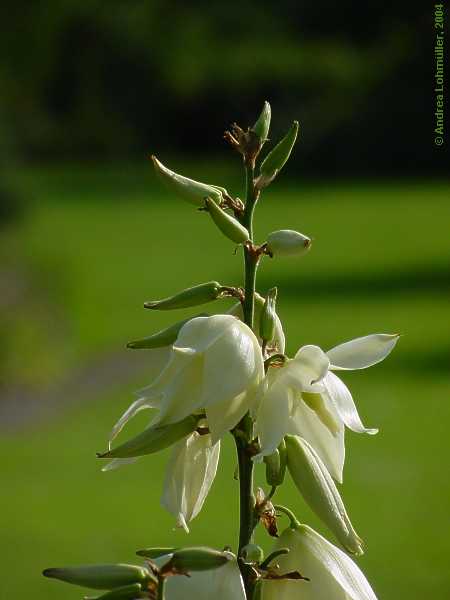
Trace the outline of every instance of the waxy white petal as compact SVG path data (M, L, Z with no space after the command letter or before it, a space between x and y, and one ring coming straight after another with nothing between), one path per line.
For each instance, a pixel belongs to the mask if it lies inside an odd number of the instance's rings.
M306 345L299 349L294 358L288 364L289 371L294 377L293 381L297 380L297 389L300 391L309 391L314 392L320 389L314 386L322 380L328 371L329 365L329 360L327 356L318 346L310 345Z
M307 441L312 446L319 456L334 479L342 484L343 476L343 469L345 458L344 431L345 429L343 423L339 418L334 407L325 399L328 403L327 408L330 413L334 415L334 419L338 424L337 429L334 433L320 420L316 413L302 401L297 403L292 421L293 427L291 433L299 435Z
M246 390L251 383L258 383L264 376L264 365L261 351L256 337L249 327L233 317L227 317L234 322L222 337L218 338L215 343L211 345L205 353L205 357L201 406L205 407L231 399Z
M246 600L244 585L236 560L231 560L223 566L210 571L192 572L189 577L181 576L174 576L168 578L166 586L166 600Z
M292 433L292 421L291 417L293 410L294 390L284 385L283 376L279 375L275 382L270 386L262 398L257 413L255 427L255 431L259 438L260 448L259 454L254 457L254 461L259 461L263 457L273 453L287 433Z
M366 428L363 424L360 418L351 394L345 383L332 372L328 372L323 381L324 386L330 398L334 405L339 416L346 426L353 431L359 433L367 433L373 435L378 433L378 429Z
M281 535L276 545L276 549L285 547L289 548L290 552L277 558L279 574L293 570L299 570L303 576L308 577L311 581L279 581L265 582L263 589L263 600L311 600L377 600L375 595L363 573L350 557L309 527L303 524L297 529L287 529Z
M201 435L196 431L173 446L166 472L163 495L161 501L162 505L175 516L178 526L184 528L188 532L188 523L197 516L201 509L215 477L220 453L220 441L212 446L210 435Z
M248 392L244 392L231 400L226 400L216 404L206 407L206 413L207 423L210 431L213 445L227 433L236 426L249 409Z
M381 362L392 350L395 346L399 338L398 334L373 334L363 337L357 338L339 345L333 348L327 352L331 364L330 368L334 370L354 370L366 368Z

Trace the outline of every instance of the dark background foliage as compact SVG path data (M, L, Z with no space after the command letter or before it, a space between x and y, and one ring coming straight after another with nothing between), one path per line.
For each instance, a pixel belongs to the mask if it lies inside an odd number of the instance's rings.
M433 45L432 12L426 3L332 2L300 2L285 0L274 3L245 1L237 3L139 1L105 2L93 0L89 2L47 0L3 4L0 71L2 131L21 155L32 159L117 158L143 154L154 148L186 151L203 154L223 151L216 141L231 118L247 124L264 98L269 99L278 115L277 135L295 112L302 125L301 167L304 174L367 175L438 172L442 167L442 154L433 150Z

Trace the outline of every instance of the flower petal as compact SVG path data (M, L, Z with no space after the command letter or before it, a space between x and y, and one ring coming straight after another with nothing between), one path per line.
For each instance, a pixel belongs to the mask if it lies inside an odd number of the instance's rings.
M302 524L298 529L286 529L281 535L276 545L276 549L284 547L290 548L290 552L277 558L280 573L287 572L293 570L299 570L303 576L308 577L309 581L288 582L268 582L264 584L263 600L288 600L300 597L304 600L377 600L366 578L351 558L309 527ZM285 596L276 593L280 587L284 592Z
M279 377L277 381L271 385L262 398L258 409L255 426L255 431L259 438L260 446L260 453L254 457L254 461L259 461L264 456L272 454L276 449L286 434L291 432L292 425L291 418L293 397L294 391L284 385L283 377Z
M351 394L344 382L333 373L329 372L322 381L328 394L336 409L339 416L348 428L357 433L367 433L373 435L378 433L378 429L366 428L363 424L360 418Z
M207 423L210 431L213 444L222 438L224 434L228 432L235 427L246 413L249 407L247 392L243 392L231 400L227 400L206 407L206 411Z
M315 412L302 401L297 403L294 415L292 419L291 433L301 436L312 446L319 456L334 479L342 484L343 476L343 469L345 458L344 432L345 428L342 422L339 418L334 407L329 403L327 406L328 411L334 415L334 419L337 424L337 429L333 434L330 430L320 419Z
M173 446L172 453L168 463L161 502L166 509L175 516L178 526L182 526L188 532L187 524L198 515L208 494L216 474L220 452L220 442L212 445L210 436L195 432Z
M129 407L123 414L113 427L109 437L108 445L111 450L111 443L117 436L129 420L135 416L139 412L144 409L153 408L157 407L157 402L154 403L150 398L142 397L132 403Z
M246 600L245 591L241 574L238 566L236 560L230 560L223 566L210 571L192 572L189 577L178 576L168 577L166 587L166 596L167 600L186 600L192 598L196 600L211 600L212 597L218 600Z
M357 338L339 345L333 348L327 352L331 364L330 368L334 370L354 370L366 368L381 362L392 350L395 346L399 338L399 334L373 334L363 337Z
M313 392L317 391L317 387L313 385L321 381L328 371L329 365L329 360L327 356L318 346L310 345L306 345L299 349L294 358L288 363L287 367L297 381L296 387L300 391L309 391Z
M235 318L230 316L233 322L232 326L227 328L226 333L215 341L205 353L205 358L201 406L206 407L213 404L232 399L250 386L259 382L264 376L264 367L262 355L257 339L249 327Z

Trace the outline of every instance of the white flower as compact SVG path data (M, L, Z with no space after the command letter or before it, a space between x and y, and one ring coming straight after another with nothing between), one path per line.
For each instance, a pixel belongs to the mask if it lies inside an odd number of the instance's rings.
M191 572L189 577L181 576L172 576L167 579L165 594L166 600L185 600L189 599L198 600L246 600L245 590L241 574L235 558L231 560L221 567L209 571Z
M129 419L144 408L156 408L159 412L153 424L167 424L177 422L193 413L205 410L209 428L214 442L237 424L250 407L254 392L264 375L263 359L257 338L248 326L232 315L216 315L209 317L197 317L192 319L182 327L171 349L169 358L159 375L150 386L143 390L140 398L131 405L114 427L111 437L113 439Z
M189 533L188 523L197 516L201 509L215 477L220 453L220 441L213 445L209 434L203 435L196 432L178 442L173 446L165 477L163 496L161 500L162 505L176 517L177 526L184 528Z
M275 549L289 548L289 553L278 557L276 561L279 566L277 571L281 574L296 570L310 581L296 580L266 580L263 585L262 600L296 600L300 598L304 600L377 600L375 595L363 573L347 554L332 544L308 526L299 524L296 528L288 528L280 536Z
M346 386L332 371L360 369L374 365L384 359L392 350L398 339L398 335L374 334L342 344L325 353L317 346L308 345L300 348L294 358L281 368L270 368L265 379L260 386L258 394L259 405L256 411L256 431L259 437L261 451L257 458L271 454L277 447L286 433L302 436L314 448L331 474L337 481L342 482L342 473L345 456L344 435L344 425L356 432L374 434L377 429L367 429L362 423L350 392Z

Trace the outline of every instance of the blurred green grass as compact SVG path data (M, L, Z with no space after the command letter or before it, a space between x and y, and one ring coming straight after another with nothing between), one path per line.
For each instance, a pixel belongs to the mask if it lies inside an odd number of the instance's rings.
M295 228L315 238L311 253L302 260L266 260L260 270L261 290L279 284L279 311L287 333L289 353L306 343L317 343L326 349L346 339L379 331L404 333L395 352L382 366L345 376L368 426L379 426L382 432L375 438L347 434L347 460L343 495L356 528L367 543L367 552L360 562L381 599L446 598L450 583L447 565L449 529L448 514L449 485L445 457L447 448L449 339L448 326L450 186L444 182L392 182L306 182L294 187L274 183L263 198L255 220L259 241L273 228ZM25 323L20 334L7 341L10 353L19 358L8 363L4 376L42 380L61 379L79 365L122 348L125 341L148 334L185 313L156 315L142 310L142 302L212 278L231 285L241 283L241 259L229 242L222 238L206 216L156 187L148 171L123 167L30 170L23 173L23 181L33 200L28 217L4 234L1 247L4 259L25 266L37 287L43 288L56 314L36 327L25 302L17 308L16 321ZM0 591L31 590L35 599L80 598L84 590L61 586L40 576L41 568L68 563L131 561L138 546L191 543L234 544L237 509L232 442L224 444L218 479L201 515L192 523L190 538L172 530L172 519L158 506L166 455L148 458L117 472L101 474L94 452L104 447L109 428L133 397L131 392L146 381L123 385L120 369L111 374L113 392L82 398L65 408L64 392L51 418L16 431L2 431L3 489L0 514L3 546ZM280 493L280 499L327 535L289 484ZM229 175L233 192L238 193L239 176L211 166L210 181L223 185L222 175ZM63 329L63 336L49 344L45 333L48 328ZM267 548L269 543L261 532L257 535ZM191 174L200 178L200 166Z

